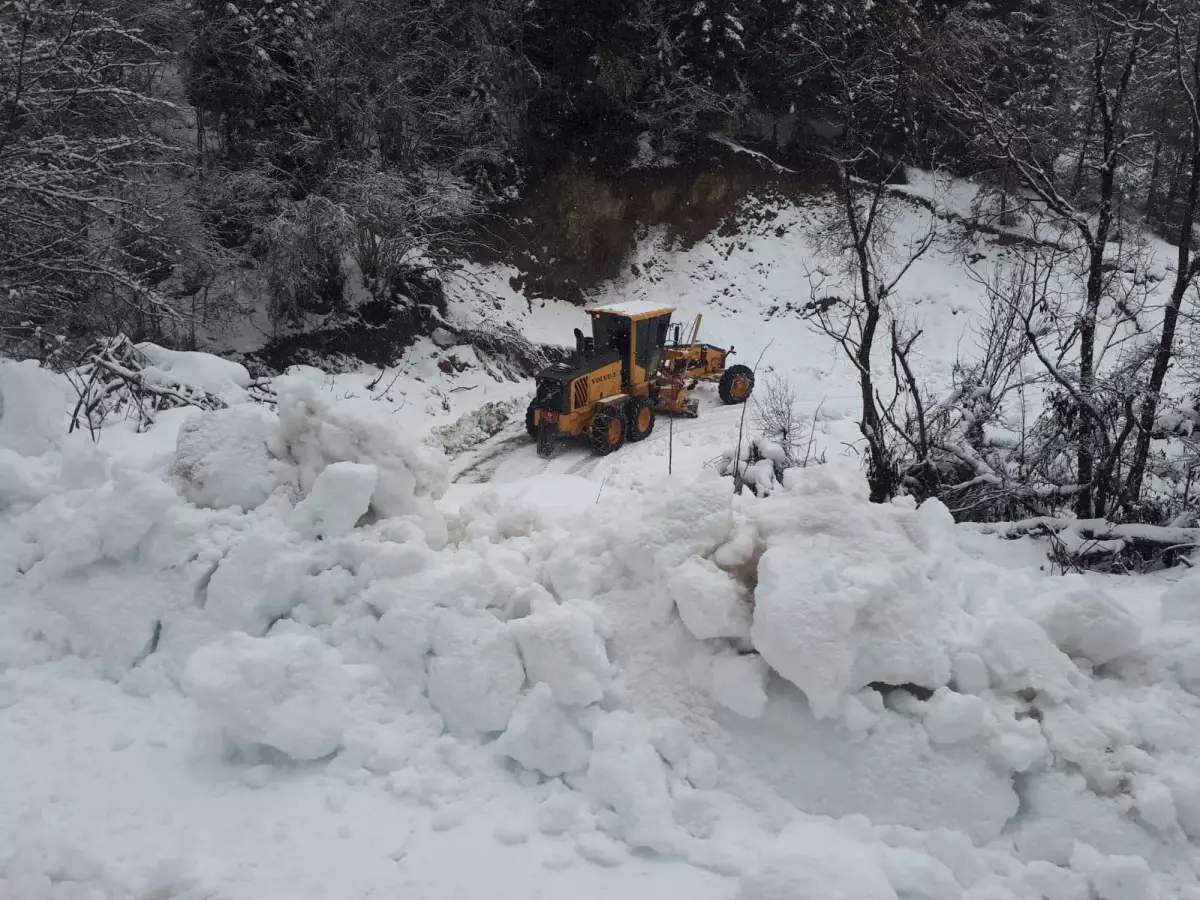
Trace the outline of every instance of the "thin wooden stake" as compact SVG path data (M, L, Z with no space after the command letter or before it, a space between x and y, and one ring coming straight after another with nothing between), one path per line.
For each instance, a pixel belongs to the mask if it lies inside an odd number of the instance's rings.
M743 403L739 424L738 438L734 462L735 494L741 494L743 489L743 480L740 465L740 453L742 446L745 413L749 400L748 396ZM773 338L762 350L752 369L752 375L756 377L758 368L765 353L773 343Z
M674 415L669 413L669 441L668 464L668 474L670 477L673 473L673 427Z

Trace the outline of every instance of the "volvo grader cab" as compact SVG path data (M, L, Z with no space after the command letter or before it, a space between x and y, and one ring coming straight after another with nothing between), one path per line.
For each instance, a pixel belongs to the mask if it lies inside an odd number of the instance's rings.
M591 336L575 329L575 353L570 361L547 367L536 375L536 393L526 412L526 430L536 440L539 456L552 456L559 438L588 438L596 451L607 455L629 442L642 441L652 433L658 413L697 416L699 404L689 394L698 381L718 381L720 398L726 403L744 403L753 390L754 376L749 367L725 365L732 351L696 342L700 320L697 316L687 343L680 342L680 326L670 323L674 308L641 302L589 308Z

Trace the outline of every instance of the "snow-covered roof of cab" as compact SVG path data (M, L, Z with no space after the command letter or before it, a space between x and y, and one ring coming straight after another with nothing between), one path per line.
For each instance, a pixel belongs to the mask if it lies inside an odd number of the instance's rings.
M629 301L624 303L607 304L599 306L589 307L585 311L590 314L607 313L628 318L634 321L665 315L674 312L675 308L647 301Z

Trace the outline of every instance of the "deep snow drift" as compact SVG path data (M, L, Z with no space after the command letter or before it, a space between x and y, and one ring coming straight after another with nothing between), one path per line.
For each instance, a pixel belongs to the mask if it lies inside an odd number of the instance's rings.
M303 374L277 380L278 405L175 415L144 436L114 435L114 454L62 429L64 383L31 365L0 361L0 896L7 900L328 897L516 893L674 895L770 900L812 897L863 900L1133 900L1200 896L1193 840L1200 836L1200 575L1131 579L1049 575L1034 548L955 526L939 503L869 505L860 473L842 463L789 470L771 497L736 496L712 468L675 476L614 466L601 484L561 473L490 486L449 484L447 459L401 429L385 407L341 402Z

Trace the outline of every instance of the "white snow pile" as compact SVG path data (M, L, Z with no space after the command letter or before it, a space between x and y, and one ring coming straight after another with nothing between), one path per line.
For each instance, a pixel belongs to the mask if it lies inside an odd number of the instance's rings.
M43 437L0 444L0 710L22 702L25 673L67 666L76 655L132 696L194 708L199 736L192 751L262 787L276 778L328 777L433 811L433 829L454 829L500 779L526 786L533 811L495 831L502 844L533 833L595 865L622 866L636 848L737 878L741 900L807 897L932 900L1118 900L1196 896L1200 813L1200 613L1200 583L1053 576L1005 556L1011 545L957 528L940 503L870 505L860 472L829 465L785 471L768 497L734 496L720 476L613 484L601 494L580 478L480 490L448 505L446 459L366 410L349 411L299 379L280 380L277 414L246 406L199 414L182 428L170 473L135 471L85 445L57 440L47 412L10 405L9 392L43 375L0 369L5 409L18 409L20 434ZM44 870L21 897L63 897ZM0 863L0 880L27 876L27 859ZM0 811L0 845L19 820Z

